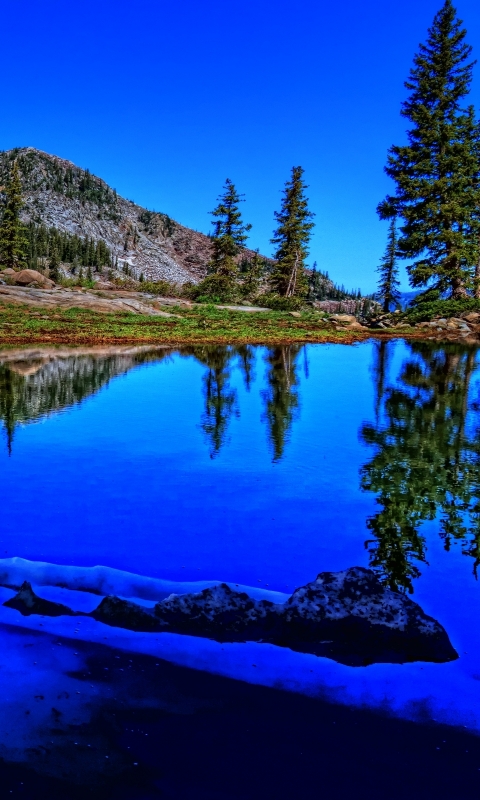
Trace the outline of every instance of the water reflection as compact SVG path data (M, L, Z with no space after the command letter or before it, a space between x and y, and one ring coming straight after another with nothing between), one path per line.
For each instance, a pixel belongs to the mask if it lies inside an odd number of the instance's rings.
M375 492L380 510L366 522L374 537L366 542L371 564L391 588L412 592L414 579L421 575L420 564L426 563L426 540L421 531L421 522L437 520L438 530L447 551L455 540L460 542L463 553L474 559L473 569L476 574L480 558L480 430L475 418L476 403L472 399L472 377L476 364L476 350L453 344L443 345L416 343L410 345L410 355L403 364L396 383L386 386L389 356L395 346L393 342L376 343L374 366L376 424L364 424L361 430L361 439L375 449L374 456L361 469L361 485L364 490Z
M265 359L268 366L266 381L267 389L262 394L264 405L263 419L267 424L269 440L271 447L274 461L278 462L283 456L287 439L293 422L298 414L300 406L298 387L298 363L300 352L305 349L303 345L285 345L269 348Z
M37 347L7 350L0 353L0 416L6 436L8 450L10 454L17 425L36 420L79 403L108 384L111 379L125 373L134 367L152 360L163 360L170 352L165 348L137 347L112 348L106 347L59 349Z
M480 424L478 418L480 399L475 379L477 349L454 344L417 343L397 345L408 353L396 375L396 342L373 342L373 421L362 425L359 436L370 450L367 462L360 468L362 489L375 495L378 510L366 521L370 534L366 544L371 565L390 588L410 593L428 558L424 522L434 523L447 551L458 541L461 551L471 559L475 576L480 562ZM239 429L248 453L251 425L261 424L274 463L285 458L288 442L301 410L301 393L308 390L300 381L301 369L308 378L307 348L295 344L263 348L247 345L195 346L180 350L180 356L197 361L203 371L193 390L201 394L203 406L200 416L191 421L192 427L200 426L211 459L219 457L232 431L231 421L241 413L242 405L255 409L256 419ZM20 348L0 351L0 416L10 453L17 426L78 404L108 384L110 380L137 366L171 357L171 349L147 346L111 348ZM339 495L342 491L342 475L336 475Z
M189 348L187 352L207 368L202 380L203 385L204 407L201 423L208 445L211 458L215 458L227 440L228 427L231 417L239 414L237 392L230 384L233 361L236 354L235 348L227 345L221 346L206 345ZM247 373L250 381L251 373Z
M8 448L11 453L16 426L34 420L77 404L106 385L114 377L125 373L134 367L152 361L159 361L171 355L169 348L146 347L56 349L52 348L18 349L0 352L0 416L6 435ZM228 441L231 418L240 415L238 391L233 382L233 373L236 368L240 371L246 391L250 392L256 379L257 348L246 344L242 345L193 346L181 349L180 354L186 357L192 357L205 368L201 384L204 406L200 423L211 458L216 458ZM306 376L308 369L304 346L286 345L266 349L264 359L266 367L266 389L260 391L263 407L261 418L265 425L273 460L277 462L283 457L293 423L300 409L298 368L301 352L304 351Z
M211 459L215 458L228 440L228 431L231 418L240 415L238 394L231 382L233 369L237 367L241 372L246 390L250 393L255 377L256 348L250 345L222 345L184 347L180 353L193 357L207 368L202 380L203 387L204 407L201 423L209 449ZM273 461L278 462L283 457L292 425L300 410L298 367L300 353L306 349L304 345L286 345L267 348L264 360L267 367L266 380L267 389L261 391L263 405L262 420L266 425L268 441L271 449ZM308 374L308 364L305 360L305 374Z

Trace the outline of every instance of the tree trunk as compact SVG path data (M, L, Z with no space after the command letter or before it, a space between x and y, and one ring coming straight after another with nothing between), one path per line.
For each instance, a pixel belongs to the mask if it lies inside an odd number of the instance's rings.
M452 295L452 299L460 299L464 298L468 296L468 294L463 282L460 278L454 278L451 283Z
M480 254L475 268L474 287L474 296L476 299L480 299Z

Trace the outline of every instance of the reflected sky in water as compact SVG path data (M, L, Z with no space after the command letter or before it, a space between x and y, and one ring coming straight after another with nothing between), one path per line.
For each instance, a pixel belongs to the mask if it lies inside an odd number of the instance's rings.
M439 597L442 585L461 582L475 592L480 548L480 487L479 378L476 349L452 345L375 341L355 346L201 346L176 350L145 348L96 349L89 351L6 350L0 354L0 414L4 430L0 461L4 513L0 544L2 555L88 565L100 563L145 574L176 579L223 579L285 591L312 579L321 570L370 564L393 589Z

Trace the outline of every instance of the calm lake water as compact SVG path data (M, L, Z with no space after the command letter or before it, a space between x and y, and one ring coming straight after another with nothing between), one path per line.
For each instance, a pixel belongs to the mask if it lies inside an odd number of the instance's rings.
M465 730L476 739L480 731L480 646L478 632L480 594L476 571L480 568L480 370L477 350L456 345L372 341L357 346L319 345L272 347L192 347L180 350L127 348L85 351L9 349L0 352L0 416L3 426L0 455L2 506L0 557L76 567L102 566L176 583L221 580L288 594L326 570L338 571L355 565L372 567L388 586L406 592L444 626L461 658L449 664L376 665L353 669L334 662L265 645L225 645L171 635L162 641L109 636L108 646L218 677L308 698L322 698L340 709L369 710L399 720ZM11 729L0 730L0 754L7 762L37 769L47 781L60 775L22 754L26 747L46 746L46 720L34 699L37 729L24 727L26 666L23 651L15 663L3 719L14 718L19 737L13 748ZM149 789L132 788L128 797L257 797L214 786L203 793L157 776ZM467 782L455 795L465 797L479 788L480 750L470 746L459 768ZM86 664L106 638L93 629L74 630ZM35 646L53 651L53 639L70 631L47 619L35 632ZM61 674L72 680L74 659L45 666L44 683L53 686ZM16 615L0 619L0 636L19 649ZM77 706L77 725L87 725L87 711ZM22 636L33 635L31 618L22 621ZM8 774L15 791L20 791L21 775ZM137 750L135 766L142 770L142 751ZM94 668L86 671L97 688ZM67 769L69 781L82 781ZM154 759L145 756L151 774ZM445 749L443 732L437 746ZM135 747L123 741L124 752Z

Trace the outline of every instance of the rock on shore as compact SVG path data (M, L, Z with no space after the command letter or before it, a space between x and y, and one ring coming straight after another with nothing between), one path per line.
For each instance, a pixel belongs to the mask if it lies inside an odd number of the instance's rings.
M458 658L445 630L435 619L426 615L420 606L404 595L384 587L371 569L353 567L338 573L323 572L313 581L297 589L284 604L252 599L246 592L236 591L225 583L194 593L179 595L173 594L150 608L113 596L105 597L90 616L106 624L135 631L176 633L211 638L221 642L238 642L247 641L266 642L298 651L327 657L344 664L358 666L379 662L400 663L418 661L446 662ZM17 595L5 604L25 614L34 613L53 616L74 613L67 607L37 598L29 584L25 583Z
M20 588L17 594L2 605L17 610L24 616L28 616L34 614L53 617L69 615L73 615L75 612L65 605L40 598L33 591L31 584L25 581Z

